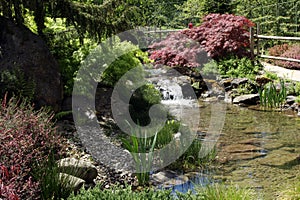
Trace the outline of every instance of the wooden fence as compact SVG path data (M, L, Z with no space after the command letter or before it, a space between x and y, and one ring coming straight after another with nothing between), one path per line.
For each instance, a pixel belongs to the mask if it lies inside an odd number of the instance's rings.
M260 54L260 40L281 40L296 41L300 41L300 37L288 37L276 36L272 36L260 35L259 32L259 24L256 29L256 34L255 31L251 26L250 31L250 46L251 56L254 60L255 55L256 56L263 58L280 60L296 62L299 62L300 64L300 60L296 59L289 58L283 57L271 56ZM256 52L255 54L255 50L256 48Z

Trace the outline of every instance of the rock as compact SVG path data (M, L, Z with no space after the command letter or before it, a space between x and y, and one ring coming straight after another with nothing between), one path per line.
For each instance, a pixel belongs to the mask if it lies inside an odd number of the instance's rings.
M297 98L298 97L290 95L286 97L286 103L290 105L292 105L294 102L295 104L295 102Z
M165 170L167 171L162 171L152 175L152 183L155 185L161 185L165 188L171 187L177 185L181 185L185 183L189 180L188 176L184 175L180 175L175 172L170 170Z
M224 79L223 78L220 82L221 85L223 85L225 89L228 88L230 88L231 90L232 84L232 79L228 78Z
M71 189L75 194L79 192L80 188L81 189L85 182L83 179L67 174L63 173L60 173L59 176L60 185L66 190L67 190Z
M259 161L259 163L270 166L274 166L281 167L287 166L291 163L295 161L299 160L299 154L295 153L292 153L283 149L279 149L277 150L271 151L267 156Z
M237 79L233 79L231 83L233 88L237 88L238 86L243 84L248 83L249 79L247 78L235 78Z
M58 161L58 164L60 172L72 175L76 177L80 178L84 180L88 183L92 183L95 178L97 177L98 173L96 167L89 162L75 159L76 158L65 158Z
M238 153L230 155L227 158L227 160L230 161L247 160L250 160L258 158L263 157L267 154L263 153L255 152L245 152L243 153Z
M232 144L234 145L230 145L223 148L224 151L230 153L235 153L252 152L259 152L263 150L263 148L253 145L249 144Z
M229 161L246 160L250 160L255 159L260 157L264 157L266 154L264 148L260 147L261 146L256 146L251 143L253 143L257 144L259 142L252 140L246 140L242 141L238 144L234 144L223 147L222 146L222 150L219 154L217 158L218 161L222 163L231 162Z
M272 82L272 79L269 78L264 76L265 75L260 75L262 76L257 76L256 79L257 80L255 80L258 85L262 85L262 86L269 82Z
M239 144L245 144L250 145L259 146L263 144L263 141L257 138L249 138L251 139L247 139L240 141L239 140Z
M18 26L8 19L0 16L0 47L1 51L0 64L0 71L6 70L10 71L18 69L23 72L25 77L29 80L32 80L35 86L34 91L35 91L34 100L36 107L47 106L51 106L55 111L59 111L62 99L62 92L61 73L60 75L58 64L50 52L45 42L37 35L36 35L23 25L18 25Z
M245 94L247 95L242 95L234 98L233 101L234 104L241 104L239 103L250 105L256 105L259 100L259 94Z

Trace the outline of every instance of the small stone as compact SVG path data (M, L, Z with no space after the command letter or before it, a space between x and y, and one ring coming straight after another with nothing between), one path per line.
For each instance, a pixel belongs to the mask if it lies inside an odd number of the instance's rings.
M290 105L294 104L296 100L297 97L295 96L290 96L292 95L286 97L286 103Z
M241 103L249 105L256 105L259 100L259 94L245 94L247 95L242 95L234 98L233 101L234 104L239 104Z
M83 179L70 175L71 174L60 173L59 176L59 181L62 183L60 184L63 188L67 189L71 188L74 192L74 193L78 193L78 192L81 188L85 182Z
M98 174L97 170L94 165L87 161L80 160L73 158L65 158L58 161L58 164L60 172L68 174L75 176L84 180L88 183L92 183L95 178L96 178Z
M236 88L240 85L247 83L249 81L248 78L237 78L235 79L231 82L231 83L234 88Z

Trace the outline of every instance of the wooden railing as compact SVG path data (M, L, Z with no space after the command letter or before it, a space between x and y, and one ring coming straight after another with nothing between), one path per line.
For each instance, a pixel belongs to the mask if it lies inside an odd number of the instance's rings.
M254 33L254 30L251 26L250 31L250 45L251 57L253 58L256 56L263 58L280 60L296 62L299 62L300 64L300 60L291 58L282 57L272 56L260 54L260 47L259 49L260 40L266 39L271 40L281 40L296 41L300 41L300 37L290 37L276 36L272 36L260 35L259 32L259 26L257 26L256 33ZM255 51L255 46L256 48L256 54Z

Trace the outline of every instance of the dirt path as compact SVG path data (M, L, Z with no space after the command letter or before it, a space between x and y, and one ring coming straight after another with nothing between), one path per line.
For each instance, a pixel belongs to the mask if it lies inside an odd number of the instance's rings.
M261 62L264 67L265 70L277 74L279 77L289 79L295 81L300 81L300 70L292 70L269 64L270 63Z

